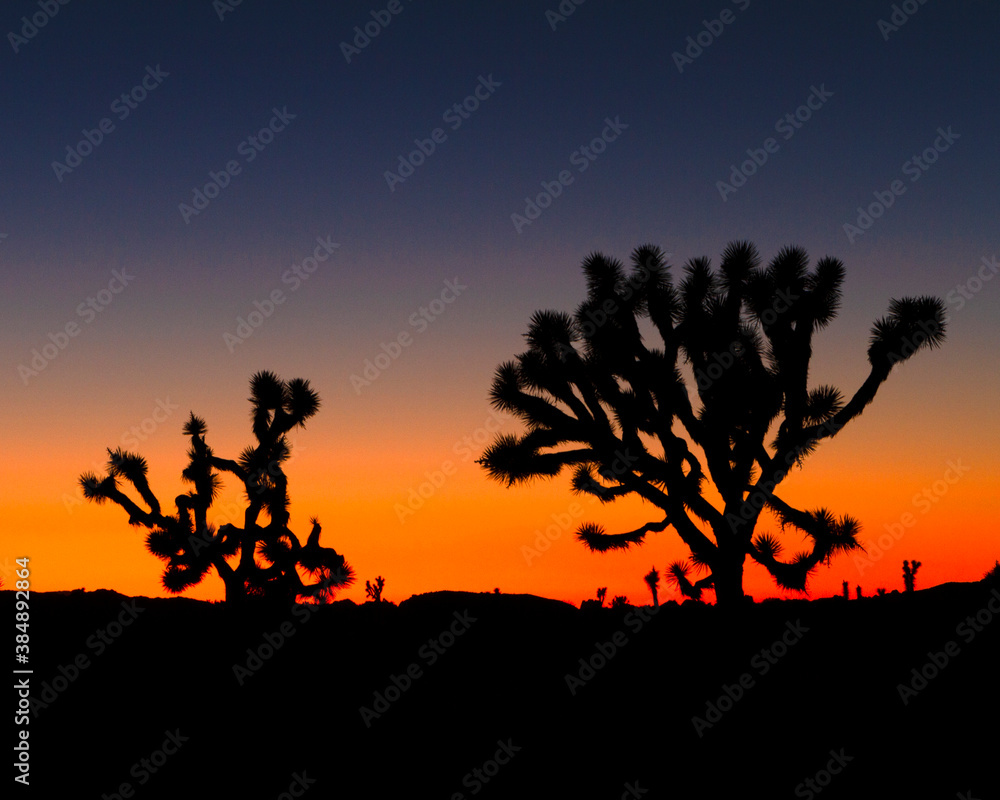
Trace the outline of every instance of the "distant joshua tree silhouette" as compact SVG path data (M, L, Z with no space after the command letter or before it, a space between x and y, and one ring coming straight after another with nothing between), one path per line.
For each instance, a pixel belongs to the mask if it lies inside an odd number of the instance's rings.
M862 599L863 595L862 591L862 587L858 584L856 587L856 598L858 599Z
M594 609L603 608L607 589L607 587L600 587L596 593L596 599L586 599L581 602L581 610L593 611Z
M842 582L842 595L844 599L849 599L849 584L846 580Z
M658 589L660 578L659 573L654 566L649 573L648 573L643 577L652 594L653 600L653 607L658 609Z
M915 576L922 562L915 560L911 562L904 560L903 565L903 575L905 591L910 592L914 591Z
M944 303L931 296L890 301L888 315L874 323L868 349L869 375L848 402L832 385L810 388L808 378L813 336L837 315L845 272L840 260L823 257L810 272L807 255L801 248L785 248L764 268L753 245L739 241L726 247L718 272L705 257L688 261L680 286L675 286L662 251L648 244L632 252L630 273L617 261L596 253L583 260L588 294L574 314L541 310L532 316L526 336L529 349L497 367L490 394L493 407L516 414L528 427L522 435L499 434L478 461L492 478L511 486L573 469L572 489L606 503L635 494L658 508L663 516L627 533L609 534L598 524L584 523L575 534L589 549L600 552L642 544L647 533L672 528L691 551L690 559L670 565L666 578L692 599L711 587L720 606L744 603L743 572L747 556L763 566L781 588L805 592L810 573L837 554L858 548L859 522L823 509L795 509L775 493L784 478L823 440L834 436L869 405L895 365L921 349L937 347L945 338ZM781 545L772 533L753 534L763 507L810 539L812 548L780 561ZM690 364L699 403L693 404L680 366ZM704 486L710 479L722 501L719 508L707 499ZM709 573L695 582L688 578L692 567ZM656 346L647 344L650 331L659 336Z
M620 609L628 607L628 601L627 596L620 595L616 595L613 599L611 605L611 609Z
M316 413L321 401L306 379L280 380L271 372L261 371L251 377L252 430L257 443L244 449L236 461L218 457L206 443L207 425L192 412L182 431L190 438L189 463L182 473L183 479L195 487L175 498L176 514L165 515L147 480L147 463L141 456L119 449L110 451L106 476L100 477L89 471L78 479L86 498L100 504L110 500L128 512L130 525L147 527L146 546L152 554L167 562L161 582L170 593L179 593L199 583L213 567L225 583L227 605L241 605L253 597L287 603L303 597L326 603L337 589L353 583L354 575L344 558L333 549L319 545L321 529L318 520L312 518L312 529L304 545L287 526L289 521L287 479L281 467L291 453L286 434ZM207 520L208 512L222 485L220 472L233 474L243 485L247 500L242 527L227 523L216 529ZM133 486L149 510L144 510L118 486L118 478ZM299 569L316 579L310 583L304 583ZM267 525L259 522L262 512L267 515Z
M380 603L382 598L381 597L385 582L383 576L378 576L374 584L366 580L366 596L376 603Z

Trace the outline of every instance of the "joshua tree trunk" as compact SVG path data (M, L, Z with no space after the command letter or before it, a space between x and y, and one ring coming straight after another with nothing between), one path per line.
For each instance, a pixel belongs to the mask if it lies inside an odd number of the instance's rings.
M713 568L714 586L717 604L721 607L738 607L742 605L745 596L743 590L743 567L744 557L737 558L726 558L720 559L718 564Z
M213 565L224 584L225 590L225 605L234 607L242 605L246 597L246 591L245 582L239 571L232 568L224 558L220 556L212 560Z
M245 598L244 590L242 586L236 586L234 581L228 580L225 583L225 604L230 607L237 607L242 605Z

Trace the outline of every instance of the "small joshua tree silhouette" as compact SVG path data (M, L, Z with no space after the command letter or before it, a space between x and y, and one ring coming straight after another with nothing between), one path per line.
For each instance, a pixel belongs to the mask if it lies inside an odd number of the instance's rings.
M366 581L366 596L376 603L380 603L382 599L381 597L385 582L383 576L378 576L373 584L372 582Z
M607 587L602 587L597 590L596 595L598 603L602 607L606 597Z
M612 601L611 608L615 609L626 608L628 605L628 601L627 596L618 595L614 597Z
M654 608L658 608L658 587L660 579L659 573L654 566L650 572L645 575L644 579L648 586L652 594Z
M922 562L915 560L911 562L904 560L903 565L903 576L905 589L908 593L914 591L914 586L915 576Z
M842 581L842 592L844 599L849 599L849 586L848 581Z
M200 583L212 569L224 580L227 604L241 605L253 597L281 603L308 597L319 603L327 602L337 589L354 581L353 570L336 550L319 544L321 529L317 518L311 518L312 529L304 544L289 528L289 499L286 476L282 467L292 454L287 434L317 413L321 401L306 379L283 381L271 372L261 371L250 378L253 442L235 460L218 457L206 441L207 424L192 412L182 431L190 439L189 462L181 477L194 488L175 498L176 513L165 514L147 479L148 464L139 454L109 448L106 475L87 472L78 478L85 498L98 504L109 501L125 509L131 526L145 526L148 551L166 563L161 585L174 595ZM229 522L217 528L208 522L208 512L222 488L222 474L232 475L243 487L247 506L240 518L243 528ZM139 496L140 503L125 493L129 484ZM316 580L306 583L300 571Z

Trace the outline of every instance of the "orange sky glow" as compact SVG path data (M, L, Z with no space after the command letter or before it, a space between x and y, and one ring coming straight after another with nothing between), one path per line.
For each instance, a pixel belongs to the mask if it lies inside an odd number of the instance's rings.
M321 380L317 385L324 403L316 417L291 434L294 452L288 464L292 530L304 538L313 515L323 524L323 542L344 554L357 573L357 582L337 596L363 602L365 579L386 578L385 598L398 602L415 593L444 589L540 594L578 604L603 586L635 603L651 602L642 576L655 565L663 575L671 562L686 557L685 547L671 530L649 535L644 545L625 552L590 553L573 535L580 522L596 522L617 533L659 518L655 508L630 498L607 506L569 491L569 474L510 489L490 481L475 461L495 431L518 431L518 424L475 397L471 384L462 404L400 405L400 413L385 417L385 403L366 403L346 392L329 402ZM994 448L963 424L949 424L940 407L951 401L955 389L939 383L920 393L925 403L909 400L943 358L940 352L925 353L894 372L873 405L833 440L828 440L783 482L779 495L800 509L823 507L859 518L867 554L842 555L817 570L810 584L812 598L839 594L843 580L871 595L880 587L902 590L901 561L920 559L917 587L953 580L977 580L997 557L995 516L991 508ZM179 479L187 444L180 430L189 408L171 397L166 411L153 415L156 404L129 401L130 415L93 403L90 429L61 442L58 423L45 432L16 431L14 438L35 438L18 467L17 488L6 504L6 522L15 533L6 558L31 556L34 590L112 588L130 595L166 596L159 583L161 563L144 549L144 528L130 528L121 508L84 502L75 481L82 470L103 467L103 447L133 443L150 464L150 483L167 510L174 496L188 489ZM236 454L249 442L245 385L227 385L212 402L189 404L209 422L208 441L220 455ZM747 561L744 589L755 598L800 596L779 590L763 569ZM209 520L238 522L243 509L232 478L213 508ZM213 573L184 595L213 601L223 598L222 582ZM798 532L790 528L781 538L787 556L807 546ZM862 363L845 372L844 389L861 374ZM660 600L681 599L672 586L661 585ZM756 531L779 530L765 514Z

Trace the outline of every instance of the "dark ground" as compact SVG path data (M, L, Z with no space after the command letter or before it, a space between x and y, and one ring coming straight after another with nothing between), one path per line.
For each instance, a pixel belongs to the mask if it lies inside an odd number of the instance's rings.
M514 798L729 797L1000 798L997 723L1000 590L973 582L880 598L763 602L733 617L694 602L653 609L582 610L540 597L442 592L414 597L398 606L350 603L270 614L254 623L241 622L224 606L183 599L133 599L105 591L31 594L31 697L36 703L30 718L30 791L16 783L4 797L140 798ZM937 652L949 660L904 703L899 691ZM691 718L706 718L710 702L727 709L699 734ZM566 675L581 676L581 657L598 667L570 690ZM266 634L277 647L258 663L247 654L267 644ZM14 592L3 591L3 606L13 618Z

